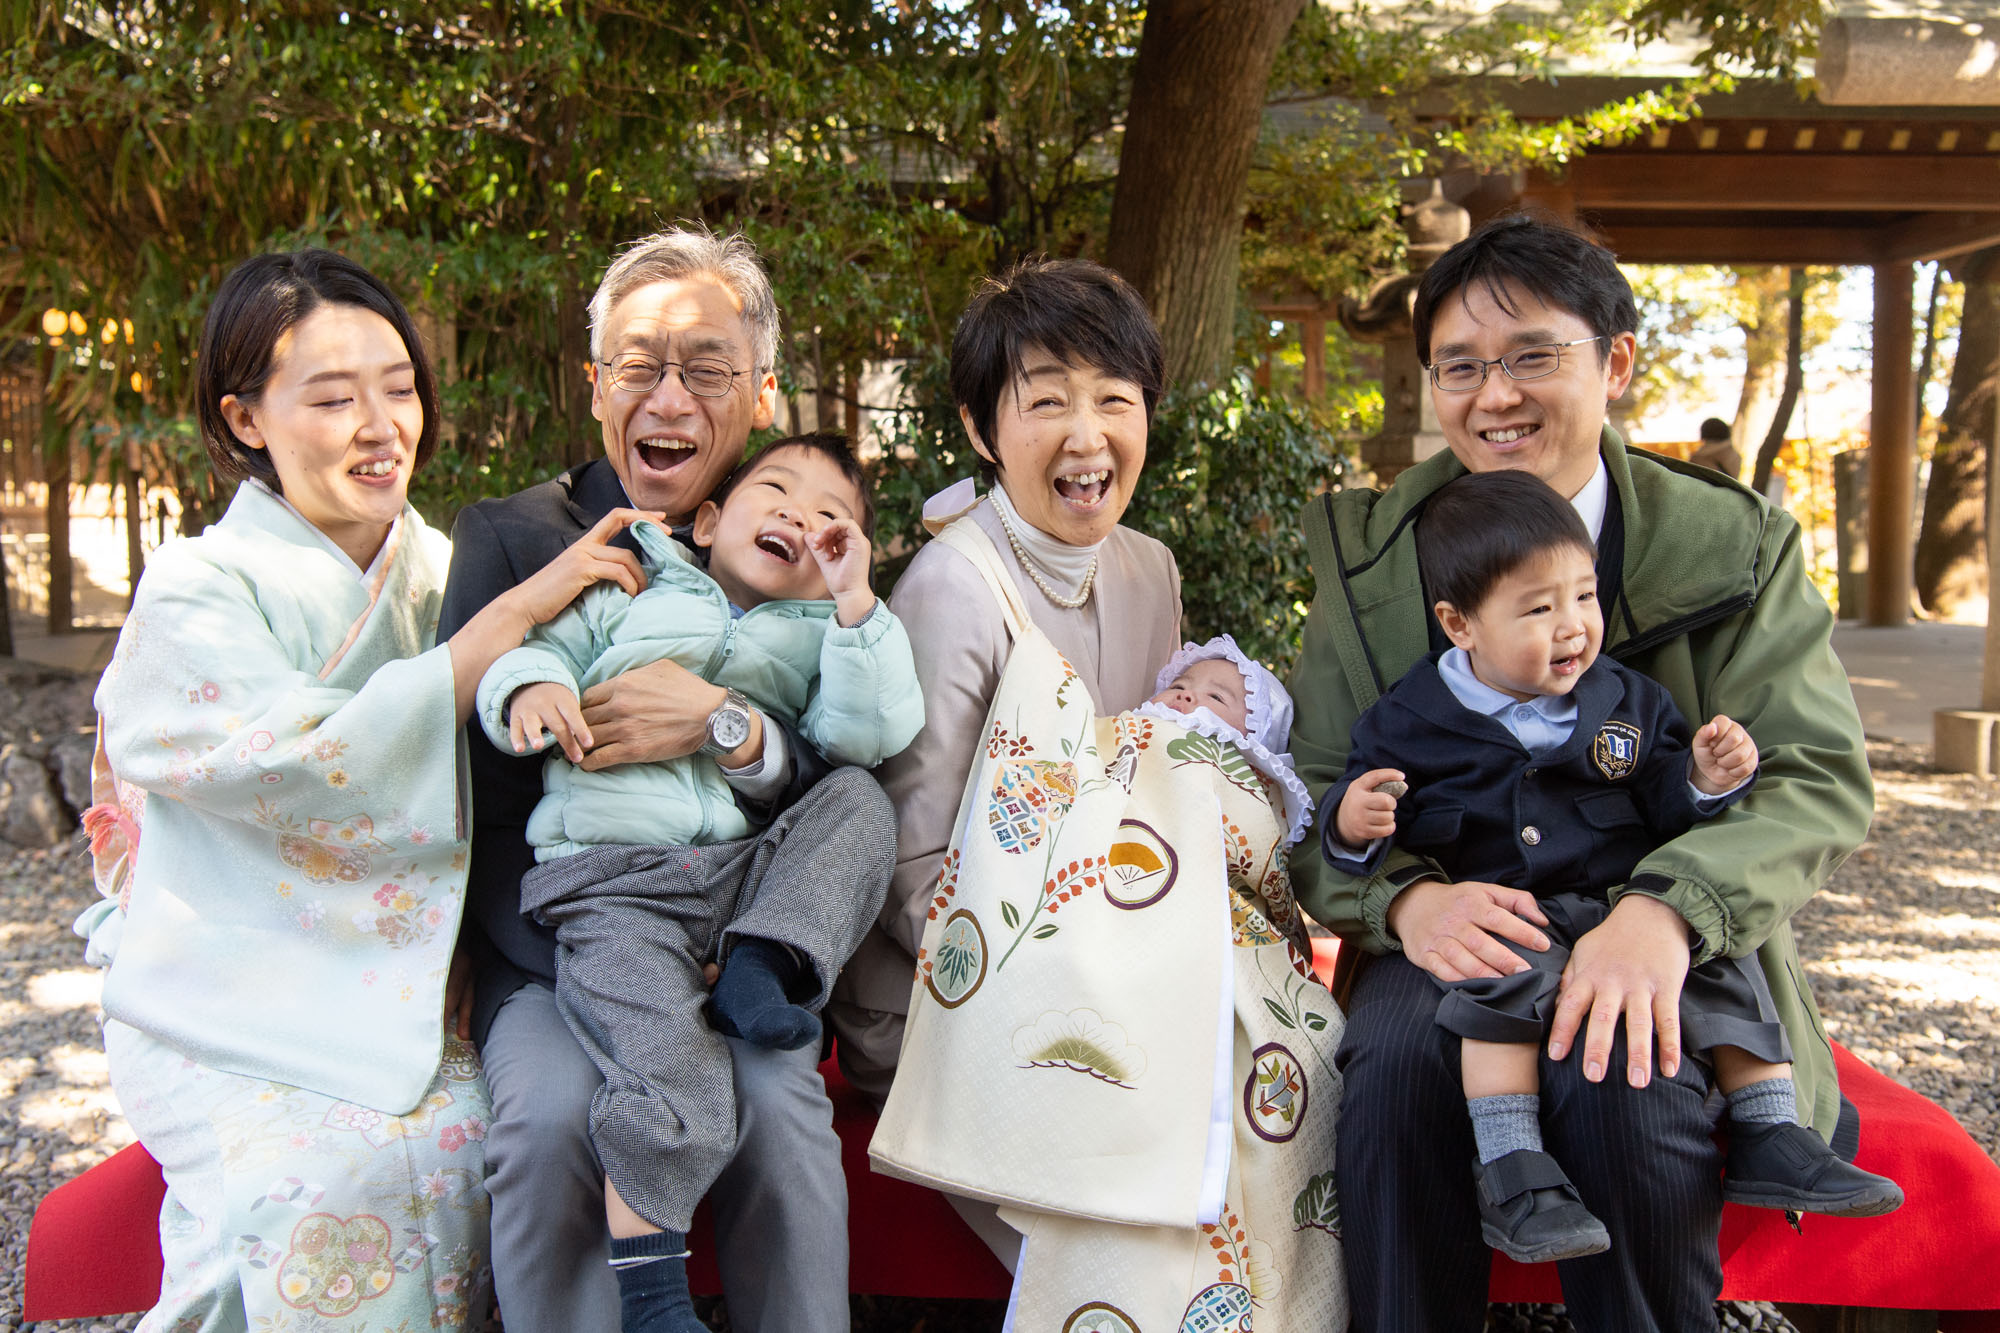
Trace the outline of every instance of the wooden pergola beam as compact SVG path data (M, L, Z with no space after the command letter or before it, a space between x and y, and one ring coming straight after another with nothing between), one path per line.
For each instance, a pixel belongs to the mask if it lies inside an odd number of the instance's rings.
M1742 223L1680 226L1652 223L1621 223L1615 218L1597 216L1590 218L1621 262L1655 264L1868 265L1882 257L1880 233L1870 229L1832 225L1759 227Z
M1615 214L1597 213L1590 218L1622 262L1656 264L1872 265L1885 262L1914 263L1941 260L2000 243L2000 212L1919 214L1887 225L1777 224L1706 222L1678 226L1652 219L1627 222Z
M1881 257L1893 261L1914 263L1946 259L2000 243L2000 212L1935 214L1914 218L1887 230L1880 235Z
M1562 184L1579 210L1632 208L1714 210L1720 202L1733 211L1791 210L1808 212L1859 211L1991 211L2000 195L2000 158L1982 156L1957 159L1906 155L1610 153L1582 158L1571 166Z

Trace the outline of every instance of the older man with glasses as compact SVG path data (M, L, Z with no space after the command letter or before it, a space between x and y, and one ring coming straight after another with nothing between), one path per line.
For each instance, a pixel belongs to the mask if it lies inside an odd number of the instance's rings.
M751 430L770 425L777 400L778 309L762 265L747 240L673 229L638 241L610 264L590 304L592 413L600 421L604 454L526 492L470 506L457 520L441 637L549 561L609 511L625 505L661 514L678 532L743 455ZM534 864L525 824L542 791L542 755L504 755L469 727L475 819L465 936L477 971L473 1028L493 1094L494 1118L487 1140L496 1296L510 1330L613 1333L620 1327L620 1287L609 1262L602 1176L589 1139L592 1100L604 1081L555 1008L555 932L520 914L520 879ZM732 1038L739 1149L709 1195L732 1329L815 1333L848 1328L846 1191L816 1046L780 1052ZM811 864L814 847L882 846L879 864L842 864L841 875L889 877L895 822L886 798L865 772L827 767L798 737L729 699L729 693L665 659L589 688L580 701L594 743L583 768L676 758L705 747L749 762L723 770L761 836L706 850L711 861L737 861L765 887L824 889L828 870Z
M1731 715L1747 728L1761 753L1758 785L1736 809L1663 845L1611 892L1608 919L1576 941L1540 1067L1544 1139L1612 1238L1609 1252L1563 1263L1564 1297L1577 1328L1598 1333L1715 1329L1722 1155L1710 1136L1709 1075L1679 1051L1679 999L1690 962L1757 955L1796 1055L1797 1116L1851 1159L1858 1132L1794 949L1788 919L1867 833L1873 792L1851 689L1828 644L1833 617L1807 578L1798 524L1714 471L1630 452L1605 417L1630 382L1637 354L1634 297L1609 252L1555 223L1515 215L1488 223L1429 268L1418 288L1412 325L1449 452L1403 473L1385 493L1352 489L1308 504L1304 528L1319 587L1291 688L1299 711L1291 740L1301 776L1319 793L1343 774L1355 717L1420 657L1442 648L1414 551L1415 522L1432 493L1464 471L1527 470L1572 502L1595 540L1605 653L1664 684L1687 716ZM1324 862L1317 837L1301 842L1292 867L1301 905L1346 940L1340 975L1349 1020L1338 1061L1345 1081L1336 1169L1356 1327L1379 1333L1482 1328L1488 1268L1473 1185L1474 1138L1458 1076L1458 1040L1434 1022L1442 991L1431 981L1509 974L1529 966L1508 945L1547 949L1535 900L1518 886L1447 881L1435 865L1394 851L1375 875L1351 875Z

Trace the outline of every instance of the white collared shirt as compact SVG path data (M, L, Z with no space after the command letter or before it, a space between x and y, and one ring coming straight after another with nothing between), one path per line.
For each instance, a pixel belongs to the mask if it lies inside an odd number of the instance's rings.
M1600 452L1593 475L1569 502L1582 519L1594 544L1600 539L1608 504L1609 484L1608 471Z

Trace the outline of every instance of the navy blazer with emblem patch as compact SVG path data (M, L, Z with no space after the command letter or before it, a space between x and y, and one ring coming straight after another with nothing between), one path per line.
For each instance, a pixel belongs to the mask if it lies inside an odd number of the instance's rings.
M1576 727L1565 744L1533 757L1498 719L1470 710L1453 694L1438 670L1439 652L1420 661L1356 720L1348 770L1321 798L1323 852L1338 846L1335 814L1348 785L1369 769L1392 768L1404 771L1410 790L1398 801L1394 844L1433 862L1450 880L1491 882L1541 895L1569 892L1601 896L1630 877L1639 860L1701 819L1689 781L1691 730L1663 686L1601 655L1579 679L1572 696L1577 702ZM1338 869L1367 874L1377 871L1389 845L1380 841L1365 863L1348 858L1333 860ZM1730 805L1750 789L1747 782L1721 801Z

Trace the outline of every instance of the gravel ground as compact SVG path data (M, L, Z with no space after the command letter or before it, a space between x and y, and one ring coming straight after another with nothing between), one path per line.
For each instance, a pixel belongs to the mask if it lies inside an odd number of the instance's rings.
M1870 744L1879 809L1871 838L1796 920L1808 969L1831 1033L1854 1053L1951 1110L1985 1149L2000 1161L2000 1099L1990 1075L2000 1064L2000 788L1928 770L1928 746ZM109 1091L93 1013L97 982L67 926L93 895L80 852L14 852L0 856L0 1168L6 1262L0 1273L0 1329L20 1327L21 1268L29 1217L46 1191L131 1142ZM990 1333L1000 1325L997 1303L856 1299L856 1333ZM1557 1307L1498 1307L1490 1329L1566 1333L1570 1326ZM1775 1333L1790 1327L1770 1307L1727 1306L1725 1327ZM61 1321L38 1325L45 1333L126 1330L138 1321L134 1315L115 1321ZM726 1328L726 1313L711 1309L712 1323Z

